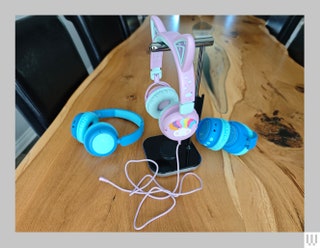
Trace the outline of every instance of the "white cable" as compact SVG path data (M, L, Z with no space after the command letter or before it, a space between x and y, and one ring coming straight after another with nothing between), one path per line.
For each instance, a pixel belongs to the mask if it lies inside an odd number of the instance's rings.
M125 165L125 174L129 182L133 187L133 189L128 189L121 187L109 180L103 177L98 178L101 181L107 183L120 190L129 193L129 197L135 194L144 195L144 196L139 205L136 212L134 219L134 226L135 230L140 230L155 220L167 214L175 207L176 203L176 198L183 195L187 195L193 193L202 189L202 181L199 176L192 172L187 173L180 179L180 173L179 152L179 147L181 143L179 142L176 147L177 169L177 178L175 188L171 191L163 187L156 179L158 172L159 168L158 164L154 161L150 159L133 160L129 160ZM140 226L136 226L137 219L139 215L140 210L143 204L148 197L157 200L163 200L171 198L173 203L169 208L158 215L150 219ZM148 174L141 178L139 182L136 184L133 182L128 173L128 166L132 163L140 163L143 162L149 162L153 163L156 167L156 172L152 175ZM197 178L199 182L200 186L190 191L182 192L182 186L184 181L187 176L193 176ZM146 188L151 185L152 182L156 185L149 190L145 191ZM165 196L157 196L158 193L165 193ZM144 185L143 183L147 180L145 179L149 179Z

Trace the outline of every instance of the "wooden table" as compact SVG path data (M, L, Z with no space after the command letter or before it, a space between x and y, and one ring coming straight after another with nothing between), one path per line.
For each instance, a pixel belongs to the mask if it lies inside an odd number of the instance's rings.
M203 189L190 195L179 197L175 208L168 214L152 223L142 230L149 232L208 232L300 232L304 230L304 69L290 58L284 46L268 33L263 20L250 16L183 16L177 17L160 16L168 30L178 29L180 33L192 33L192 27L200 22L208 23L215 41L214 45L205 49L210 58L212 79L221 86L218 94L210 91L206 78L202 77L200 93L205 95L202 117L220 117L245 123L259 134L257 146L245 155L238 157L222 151L212 151L202 146L192 137L193 142L201 155L202 162L195 171L203 181ZM131 196L97 179L103 176L125 187L130 185L124 175L124 165L128 160L146 158L142 146L146 138L161 134L157 121L148 115L144 106L144 93L151 81L149 77L149 55L148 47L151 41L148 17L141 27L127 40L113 50L75 92L54 122L32 149L16 170L16 231L31 232L78 232L134 231L133 220L137 207L143 197L135 195ZM120 147L109 157L93 157L71 136L70 125L74 116L80 112L105 108L122 108L135 111L145 119L145 130L141 139L128 147ZM138 224L148 219L171 204L170 200L158 202L149 200L141 212ZM165 52L164 59L164 80L177 89L173 59ZM116 127L120 135L131 132L135 127L122 120L110 118L110 123ZM132 177L139 178L149 172L146 163L132 169ZM163 184L170 189L175 185L175 176L158 179ZM192 180L184 182L186 189L193 184Z

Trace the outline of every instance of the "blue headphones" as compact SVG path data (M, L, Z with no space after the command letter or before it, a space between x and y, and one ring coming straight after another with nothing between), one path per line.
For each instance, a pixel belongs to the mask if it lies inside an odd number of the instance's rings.
M144 130L144 121L141 116L131 111L122 109L104 109L90 112L78 113L80 114L76 115L72 122L71 129L72 136L81 143L83 143L87 151L91 154L95 156L108 156L114 152L118 144L123 146L127 146L133 143L139 139L142 135ZM138 129L132 133L131 133L120 138L118 138L118 133L116 129L110 124L105 122L99 122L99 118L121 118L132 122L138 126Z
M196 132L196 138L199 143L212 150L216 151L222 149L234 155L240 156L246 153L255 147L257 142L258 137L257 133L253 131L248 127L244 124L234 121L229 121L219 118L203 118L199 123L198 128Z

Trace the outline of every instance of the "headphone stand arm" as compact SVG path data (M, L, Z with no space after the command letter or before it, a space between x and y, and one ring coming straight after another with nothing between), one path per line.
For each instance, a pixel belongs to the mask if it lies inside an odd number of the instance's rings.
M195 109L198 114L199 118L200 121L201 117L201 116L204 99L204 95L203 93L200 97L199 95L199 91L202 74L203 66L203 56L205 48L205 46L212 45L213 43L213 37L212 39L212 44L210 43L202 44L199 48L198 58L197 67L196 77L195 82L195 90L196 94L195 99ZM188 164L190 153L191 148L191 143L192 143L190 138L188 138L188 144L186 148L187 152L187 156L186 160Z

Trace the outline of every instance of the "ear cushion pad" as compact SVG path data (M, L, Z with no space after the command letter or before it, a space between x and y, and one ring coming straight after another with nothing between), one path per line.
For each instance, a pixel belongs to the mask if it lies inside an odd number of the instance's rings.
M102 122L100 122L91 126L90 126L85 134L84 139L84 145L87 151L91 154L95 156L107 156L114 152L118 144L118 134L116 130L111 124Z
M86 113L81 113L77 115L74 119L72 123L72 136L77 140L82 143L84 143L84 136L88 128L92 125L98 122L99 120L98 116L94 113L90 112L84 112Z
M153 118L158 119L159 119L161 113L165 108L174 104L178 103L179 99L179 98L175 90L171 87L161 87L150 93L150 94L147 98L145 105L146 106L146 110Z
M207 147L212 150L216 151L222 149L227 142L229 138L230 132L230 124L226 120L219 118L203 118L199 123L198 128L196 132L196 138L200 144L201 144Z
M257 134L244 124L234 121L230 121L231 130L229 139L228 140L223 149L228 152L234 155L240 156L246 153L256 145L257 141Z

